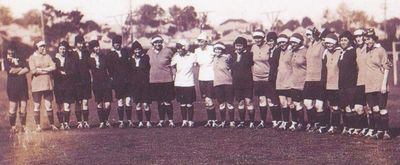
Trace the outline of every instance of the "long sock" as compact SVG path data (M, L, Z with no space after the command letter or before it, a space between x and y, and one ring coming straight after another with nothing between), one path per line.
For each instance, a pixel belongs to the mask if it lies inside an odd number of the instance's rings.
M389 128L389 115L387 114L383 114L385 115L380 115L380 117L381 121L380 119L381 125L380 123L381 127L382 132L383 131L387 131Z
M255 110L254 109L252 110L248 110L248 114L249 116L250 122L254 122L255 120Z
M124 108L125 107L121 106L117 108L119 120L122 121L123 121L124 117Z
M230 122L235 121L234 114L234 109L228 109L229 121L232 121Z
M360 119L360 127L363 128L368 128L368 118L366 113L365 113L358 115Z
M19 112L21 113L19 113L20 117L19 115L21 124L23 126L27 125L26 124L26 115L27 117L26 112L24 113Z
M261 121L264 121L265 123L267 116L267 107L265 106L260 106L260 117ZM276 121L276 111L271 108L271 113L274 121L275 119Z
M282 114L282 108L279 106L274 106L270 107L272 111L273 108L275 112L276 110L276 120L280 121L284 120L281 118L283 117Z
M288 122L289 120L289 116L290 112L289 114L289 108L282 108L282 111L283 121Z
M212 120L212 114L211 109L210 109L207 107L206 106L207 118L208 120Z
M165 118L166 110L165 105L161 104L158 105L159 119L161 120L165 120Z
M332 113L332 118L331 122L332 126L334 126L338 127L340 125L340 121L341 111L339 110L333 110Z
M383 128L381 124L382 124L381 114L380 116L379 111L375 117L374 115L375 123L375 129L380 130L380 132Z
M126 116L127 120L132 120L132 106L126 106L125 109Z
M104 119L105 113L103 109L104 108L97 108L98 117L100 122L100 123L104 122L105 118Z
M40 111L34 111L34 116L35 124L38 125L40 124Z
M146 120L149 121L151 120L151 111L149 110L147 111L145 111Z
M220 117L221 121L226 121L226 110L224 109L219 109L220 113Z
M57 118L59 122L60 123L64 123L64 112L62 111L57 111L56 114Z
M300 110L298 110L296 111L298 119L298 122L304 124L304 110L302 109Z
M89 117L89 110L83 110L82 113L83 117L83 121L88 121Z
M72 112L68 111L65 111L64 114L64 122L65 122L69 123L70 119L70 113Z
M214 106L212 107L211 108L211 120L216 120L216 111ZM193 106L192 105L192 107L193 107Z
M307 109L307 115L308 123L313 124L315 123L315 110L316 112L315 108L311 108L313 109Z
M182 120L187 120L187 117L188 111L186 106L181 106L180 108L181 112Z
M318 122L320 126L325 126L326 125L325 118L326 120L325 116L325 112L316 112L315 117L316 121Z
M377 112L373 112L372 115L368 116L371 118L369 118L370 122L369 125L371 129L376 129L377 123L379 119L380 114Z
M111 107L109 107L103 110L104 112L104 120L107 121L109 120L110 113L111 111Z
M188 113L188 119L189 121L193 121L194 115L194 108L192 105L191 107L187 107ZM215 109L213 109L214 111L215 113ZM214 116L213 119L214 121Z
M50 124L53 125L54 123L54 118L53 111L47 111L47 113L48 119Z
M343 122L343 126L345 127L349 127L349 120L348 122L349 118L349 113L344 111L344 113L342 113Z
M245 109L238 109L240 121L243 122L245 121Z
M77 122L81 122L82 120L82 111L77 109L75 112L75 115L77 119Z
M325 118L324 121L325 121L325 125L329 125L331 122L330 123L331 119L331 110L329 108L325 108L324 111L325 115L324 113Z
M348 120L349 124L350 129L351 128L355 128L356 126L356 120L355 122L356 117L356 113L354 112L350 112L349 117L349 122Z
M173 109L172 104L164 106L166 107L166 112L169 120L173 120Z
M292 121L296 122L300 122L298 120L298 113L297 113L295 108L291 108L290 111L292 119Z
M136 110L136 115L139 122L142 122L143 120L143 110Z
M11 126L15 126L16 124L16 117L17 117L16 113L11 114L10 112L9 117L9 121Z

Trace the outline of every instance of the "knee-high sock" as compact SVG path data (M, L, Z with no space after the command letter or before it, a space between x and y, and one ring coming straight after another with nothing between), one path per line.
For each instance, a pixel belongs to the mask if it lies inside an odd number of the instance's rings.
M89 117L89 110L84 110L82 111L83 121L88 121Z
M166 110L166 109L165 105L161 104L158 104L159 119L161 120L165 120Z
M379 119L380 115L379 112L373 112L372 115L369 116L369 127L372 129L376 129L377 127L377 123Z
M389 127L389 115L387 114L383 114L385 115L380 115L380 129L383 131L388 131Z
M54 123L54 118L53 111L47 111L47 113L48 119L50 124L53 125Z
M9 121L11 126L15 126L16 124L16 117L17 117L16 113L11 114L10 112L9 117Z
M105 112L103 108L97 108L98 117L101 124L102 123L105 121Z
M143 120L143 110L136 110L136 115L139 122L142 122Z
M34 117L35 123L36 125L40 125L40 111L34 111Z
M360 119L359 120L361 129L362 128L368 128L368 118L366 113L364 113L359 115L358 115Z
M19 115L21 124L23 126L27 125L26 124L26 115L27 117L26 112L24 113L19 112L21 113L19 113L20 117Z
M235 116L234 109L228 109L229 120L230 122L235 121L234 114Z
M68 111L65 111L64 114L64 122L69 123L70 119L70 113L72 112Z
M188 115L188 119L189 121L193 121L194 115L194 108L192 105L191 107L187 107ZM213 120L216 120L214 118L213 116ZM214 111L215 114L215 109L213 109Z
M282 121L283 120L282 117L282 108L279 106L274 106L270 107L271 111L273 108L275 112L276 110L276 120L278 121Z
M345 112L345 110L343 114L342 112L343 124L344 127L349 127L349 112Z
M172 104L168 105L165 105L166 109L166 112L169 120L173 120L173 109Z
M109 120L109 118L111 110L111 106L109 107L104 109L104 120L107 121Z
M264 121L265 123L267 116L267 106L261 106L259 107L260 111L260 117L261 121ZM271 107L271 113L274 121L275 120L276 120L274 116L276 116L273 114L277 114L276 113L274 109L273 111Z
M332 113L332 117L331 124L332 126L336 126L336 127L340 126L340 121L341 111L339 110L333 110Z
M300 110L298 110L296 111L298 119L298 122L304 124L304 110L302 109Z
M211 108L207 107L206 106L207 116L208 121L209 120L213 120L212 117L212 112Z
M245 121L245 109L238 109L240 121L243 122Z
M222 121L226 121L226 110L224 109L219 109L220 113L220 120Z
M123 106L121 106L117 108L119 120L122 121L123 121L124 117L124 112L125 110Z
M126 116L127 120L132 120L132 106L126 106L125 109Z
M64 112L62 111L57 111L56 114L57 118L59 122L60 123L64 123Z
M253 108L252 110L248 110L248 114L249 116L250 122L254 122L255 120L255 111Z
M147 110L147 112L145 109L145 116L147 121L151 121L151 110Z
M350 112L348 121L349 123L349 127L352 128L356 128L356 120L355 122L356 117L356 113L354 112Z
M180 106L181 113L182 119L183 120L187 120L188 110L186 106Z
M295 108L291 108L290 111L292 119L292 121L296 122L300 122L298 120L298 113L297 113Z
M325 116L325 112L316 112L315 117L317 124L318 122L320 126L325 126L326 124L325 118L326 120Z
M307 111L307 115L308 123L313 124L315 123L315 117L316 109L314 108L310 109L305 110Z
M289 112L289 108L282 108L282 111L283 121L288 122L289 121L289 117L290 113Z
M210 112L211 116L211 120L217 120L216 117L216 111L214 106L213 105L210 109L211 113ZM193 105L192 108L194 109Z
M80 110L76 110L75 113L76 119L77 117L77 122L81 122L82 120L82 111Z

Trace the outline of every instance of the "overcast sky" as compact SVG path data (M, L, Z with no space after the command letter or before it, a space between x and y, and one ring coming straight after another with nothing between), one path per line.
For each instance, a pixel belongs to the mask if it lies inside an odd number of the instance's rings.
M68 11L78 9L85 15L83 19L86 20L92 19L99 23L120 24L124 17L113 17L113 16L128 13L130 1L134 10L145 3L152 4L158 4L166 10L173 5L183 7L187 5L191 5L195 7L197 11L209 11L208 17L209 21L212 25L217 25L229 18L241 18L250 21L257 21L266 25L270 25L270 20L265 13L271 11L282 11L278 18L284 21L292 19L297 19L301 20L304 16L308 16L315 22L321 21L323 11L328 8L334 11L340 3L345 2L350 9L364 10L369 15L374 17L378 22L384 19L383 5L386 0L0 0L0 5L6 6L10 8L14 17L20 17L22 14L31 9L41 9L42 3L47 3L52 5L56 8L64 11ZM400 17L400 0L387 0L387 18Z

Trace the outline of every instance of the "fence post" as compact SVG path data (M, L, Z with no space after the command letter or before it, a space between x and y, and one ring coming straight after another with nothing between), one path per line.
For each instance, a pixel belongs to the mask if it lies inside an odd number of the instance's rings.
M393 68L394 72L393 70L394 80L394 85L397 85L398 80L397 73L397 69L398 55L396 50L396 46L397 42L393 42L392 44L393 58Z

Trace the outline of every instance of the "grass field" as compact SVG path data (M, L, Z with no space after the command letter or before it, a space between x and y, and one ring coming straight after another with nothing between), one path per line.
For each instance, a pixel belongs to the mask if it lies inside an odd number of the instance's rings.
M9 130L7 111L8 104L5 89L5 74L1 72L0 77L0 147L0 164L141 164L264 164L268 163L289 164L400 164L400 137L387 141L351 137L313 134L302 132L276 131L272 129L209 129L201 127L206 117L205 111L201 111L201 102L196 103L195 119L199 126L193 129L183 128L120 129L116 128L108 129L102 129L94 128L86 130L73 130L56 132L46 131L39 133L29 133L10 135ZM400 88L392 86L388 106L390 117L390 125L395 136L399 135L400 117ZM90 123L94 125L98 123L96 110L92 108L90 112ZM33 129L32 103L28 112L28 127ZM47 128L47 117L43 112L42 117L42 126ZM112 111L111 121L116 123L117 115L116 111ZM180 121L180 113L176 108L174 116L176 121ZM152 121L157 122L157 111L153 110ZM73 114L72 123L76 124ZM90 106L94 107L93 100Z

